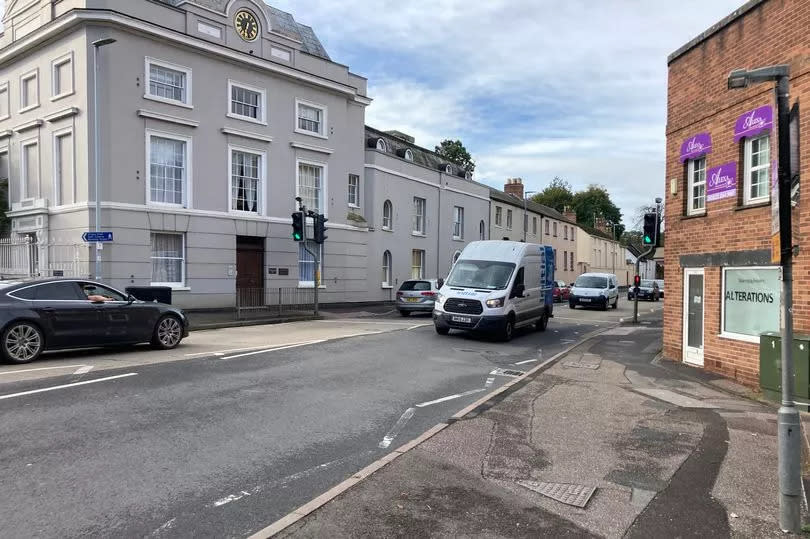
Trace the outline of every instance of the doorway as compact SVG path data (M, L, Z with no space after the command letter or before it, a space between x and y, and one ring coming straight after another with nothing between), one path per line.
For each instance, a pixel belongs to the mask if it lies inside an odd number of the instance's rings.
M264 253L265 237L237 236L236 244L237 250L236 254L237 264L236 287L239 298L240 304L246 306L260 306L264 304Z
M702 367L704 362L704 271L701 267L700 269L684 269L684 290L683 305L684 309L683 328L683 359L685 363Z

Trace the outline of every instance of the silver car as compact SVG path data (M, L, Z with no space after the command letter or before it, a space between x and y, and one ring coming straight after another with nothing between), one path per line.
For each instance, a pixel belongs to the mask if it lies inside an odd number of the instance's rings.
M406 317L415 312L432 313L441 283L437 280L433 279L414 279L404 281L400 287L396 294L396 308L402 316Z

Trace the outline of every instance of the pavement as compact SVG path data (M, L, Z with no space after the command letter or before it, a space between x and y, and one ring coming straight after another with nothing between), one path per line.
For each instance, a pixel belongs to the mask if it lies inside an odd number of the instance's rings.
M609 328L492 397L485 397L464 416L439 423L418 445L405 447L369 468L372 475L335 488L331 494L297 509L253 537L265 537L272 533L284 538L339 537L754 537L784 536L778 529L776 408L741 396L749 391L689 367L660 360L661 316L638 327L622 325ZM584 508L564 503L540 492L552 493L578 486L579 502L595 489Z

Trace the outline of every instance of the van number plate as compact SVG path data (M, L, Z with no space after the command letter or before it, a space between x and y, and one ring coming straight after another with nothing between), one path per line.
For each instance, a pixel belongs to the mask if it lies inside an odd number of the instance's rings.
M591 299L585 298L581 298L580 301L584 303L588 303L591 302Z
M471 317L459 316L451 316L451 321L455 322L464 323L471 323L472 321Z

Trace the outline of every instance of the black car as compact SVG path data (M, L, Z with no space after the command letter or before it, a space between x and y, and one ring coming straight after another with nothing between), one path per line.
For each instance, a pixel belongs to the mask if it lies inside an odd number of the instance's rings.
M640 300L659 301L660 293L657 281L644 279L640 281L640 285L638 288L638 299ZM628 290L628 300L633 300L636 287L630 286Z
M61 349L132 344L148 342L158 349L170 349L176 347L184 337L188 336L188 321L182 310L165 304L141 302L129 295L97 282L79 279L44 279L24 282L0 282L0 352L5 360L12 363L26 363L37 359L43 351Z

